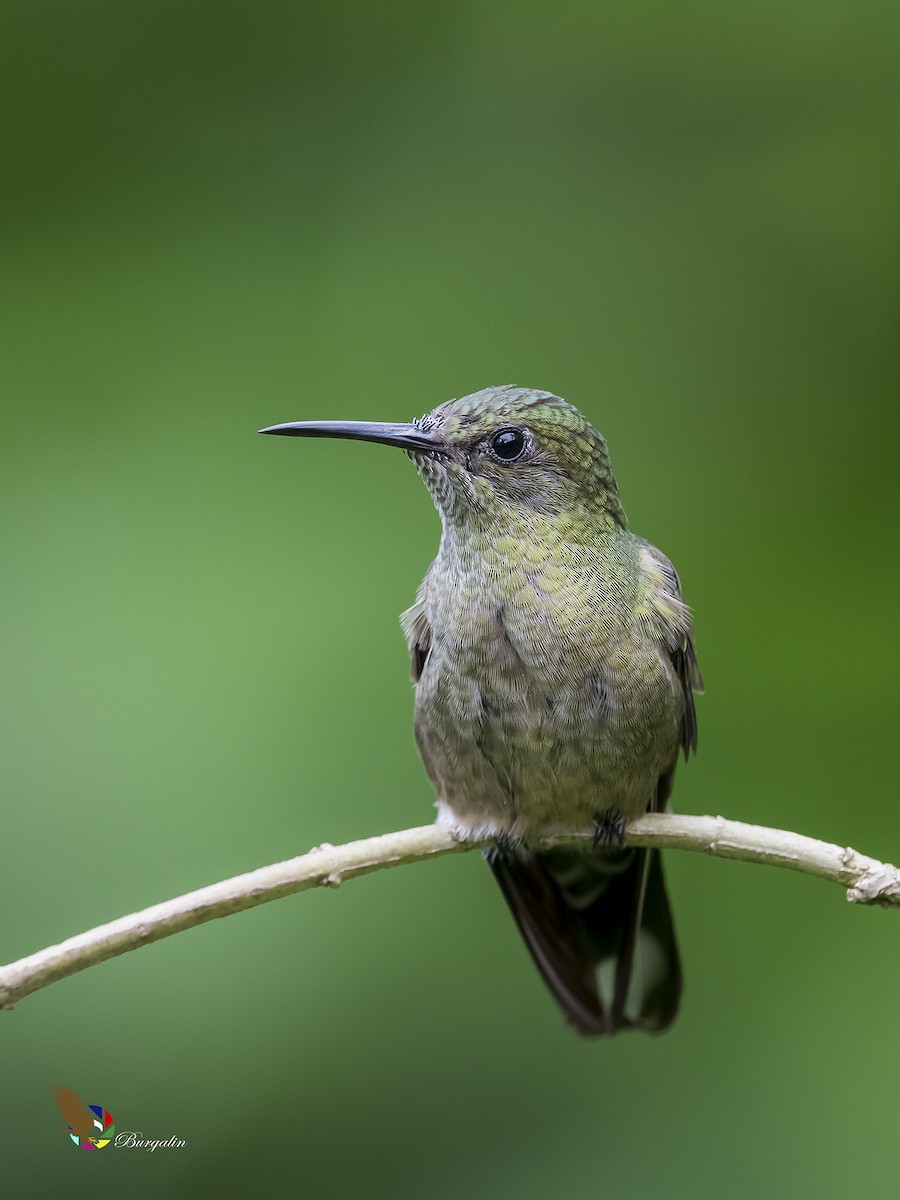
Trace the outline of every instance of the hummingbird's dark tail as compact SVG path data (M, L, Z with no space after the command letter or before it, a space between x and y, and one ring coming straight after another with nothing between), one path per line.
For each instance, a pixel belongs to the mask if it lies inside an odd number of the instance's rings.
M669 1027L677 1013L681 990L681 967L658 849L598 848L588 851L562 849L539 852L496 849L485 854L537 967L569 1021L585 1037L607 1036L629 1028L660 1033Z

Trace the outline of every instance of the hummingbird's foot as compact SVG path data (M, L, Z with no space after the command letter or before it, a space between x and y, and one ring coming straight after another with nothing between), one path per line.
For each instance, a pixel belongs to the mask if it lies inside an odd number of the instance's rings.
M522 837L515 837L506 833L498 833L493 836L494 846L484 851L484 856L489 862L497 857L507 855L521 849L524 843Z
M610 846L614 841L619 846L623 846L625 841L625 831L627 822L623 816L614 809L603 813L594 813L593 818L595 825L593 843L595 847L599 845Z

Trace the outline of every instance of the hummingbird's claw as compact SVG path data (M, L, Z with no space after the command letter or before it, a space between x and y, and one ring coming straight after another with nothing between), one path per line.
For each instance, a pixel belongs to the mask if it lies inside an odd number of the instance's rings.
M595 847L600 845L608 847L615 841L618 846L623 846L625 841L625 831L627 822L623 816L615 810L611 810L604 813L594 813L593 818L595 825L593 843Z

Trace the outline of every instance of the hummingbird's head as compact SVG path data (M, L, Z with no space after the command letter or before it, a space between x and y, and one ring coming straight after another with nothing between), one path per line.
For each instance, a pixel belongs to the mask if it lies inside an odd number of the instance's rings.
M300 436L331 436L379 442L404 448L415 463L444 518L453 521L476 520L480 523L537 515L554 516L568 512L595 521L623 526L625 522L604 439L577 409L549 392L511 386L488 388L441 405L409 425L342 422L301 422L272 426L259 432Z
M442 512L457 514L471 508L493 517L516 509L553 515L565 511L599 513L623 526L624 518L604 439L575 407L549 392L511 386L492 387L441 405L415 423L418 429L433 436L442 448L436 453L413 452L412 457Z

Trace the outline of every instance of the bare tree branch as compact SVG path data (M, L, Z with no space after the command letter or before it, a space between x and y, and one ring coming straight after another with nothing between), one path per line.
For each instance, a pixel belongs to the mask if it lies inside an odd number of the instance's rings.
M336 846L322 845L299 857L225 880L121 918L0 968L0 1008L10 1009L19 999L73 973L212 919L227 916L294 893L321 886L337 887L342 881L373 871L485 846L490 842L460 842L442 826L430 825ZM895 867L844 848L787 831L756 826L717 817L653 814L632 822L626 832L627 845L701 851L715 856L788 868L837 883L847 889L847 899L856 903L900 907L900 871ZM589 841L590 834L554 839L553 845Z

